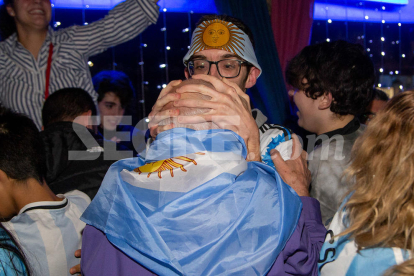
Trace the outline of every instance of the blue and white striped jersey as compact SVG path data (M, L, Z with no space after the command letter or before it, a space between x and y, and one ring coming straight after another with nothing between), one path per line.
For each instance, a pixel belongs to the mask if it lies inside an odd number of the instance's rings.
M149 25L156 22L159 14L158 7L153 0L128 0L119 4L104 18L85 26L73 26L55 32L50 26L46 38L36 60L31 53L18 42L16 33L0 43L0 103L18 112L26 114L41 128L41 110L43 106L45 90L46 70L50 43L54 45L52 59L49 93L65 88L72 87L81 88L87 91L96 102L97 95L94 90L87 61L89 57L102 52L108 48L130 40L139 34Z
M90 203L89 197L82 192L75 190L63 195L57 195L65 199L61 201L47 201L30 203L21 209L18 215L14 217L8 222L2 223L5 227L15 238L22 248L33 272L33 275L52 276L70 275L69 270L72 267L80 263L80 260L74 257L74 252L81 247L82 236L81 235L86 224L80 220L82 214Z

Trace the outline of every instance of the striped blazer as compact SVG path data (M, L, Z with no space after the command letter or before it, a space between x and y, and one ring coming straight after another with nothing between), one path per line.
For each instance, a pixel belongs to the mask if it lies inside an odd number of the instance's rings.
M5 106L15 111L26 114L41 128L41 111L45 97L45 85L47 62L49 55L49 44L53 44L53 50L49 90L49 94L63 88L74 87L81 88L87 91L96 102L97 95L93 87L88 64L88 58L102 52L108 48L130 40L142 32L148 25L156 23L159 12L158 7L153 0L126 0L115 7L105 18L84 26L73 26L57 31L49 27L48 33L36 60L31 53L18 42L16 33L0 43L0 103Z

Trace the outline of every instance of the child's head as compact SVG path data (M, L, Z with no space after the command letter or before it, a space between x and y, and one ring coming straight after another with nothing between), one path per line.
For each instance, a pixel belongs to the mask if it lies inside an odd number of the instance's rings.
M38 129L31 119L23 115L12 112L6 108L0 107L0 216L7 217L4 211L4 206L11 202L9 196L10 190L10 184L14 184L25 185L25 181L29 179L34 179L40 183L43 183L46 173L45 159L43 145Z
M372 97L372 92L375 79L375 73L373 64L368 56L366 56L362 46L358 44L354 44L343 41L330 42L326 42L306 47L290 61L287 67L286 74L287 82L295 88L304 93L305 96L311 100L316 100L323 96L327 97L327 106L319 106L319 103L315 103L316 110L310 111L307 116L317 115L317 111L326 107L332 113L338 116L349 115L360 115L365 109ZM309 130L305 122L302 127ZM298 106L300 112L302 107ZM309 106L309 102L305 105Z

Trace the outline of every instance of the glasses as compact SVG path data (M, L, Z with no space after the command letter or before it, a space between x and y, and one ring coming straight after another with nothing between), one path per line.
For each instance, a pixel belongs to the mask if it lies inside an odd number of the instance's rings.
M188 60L187 67L190 76L199 74L203 74L208 75L210 72L211 64L215 64L218 72L221 77L230 78L235 78L239 76L241 70L242 64L248 64L248 62L239 60L231 59L225 59L218 61L214 61L216 62L205 60L198 59L189 61Z

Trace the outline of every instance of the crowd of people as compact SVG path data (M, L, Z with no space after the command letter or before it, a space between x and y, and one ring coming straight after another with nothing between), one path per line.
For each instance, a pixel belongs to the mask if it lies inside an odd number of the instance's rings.
M188 51L183 58L185 80L172 81L162 90L148 117L150 122L147 131L135 128L125 115L135 94L129 78L122 72L104 71L91 78L86 62L88 57L134 37L158 19L157 0L126 0L115 7L105 18L85 26L75 26L56 32L50 27L51 5L49 0L5 0L0 9L0 125L0 275L280 275L414 275L414 205L414 91L403 92L390 99L381 91L374 89L375 72L373 64L360 45L342 41L326 42L306 47L291 60L286 69L286 81L292 88L289 92L297 108L298 126L314 134L308 141L308 153L302 149L301 138L284 126L272 124L260 110L252 108L246 91L255 85L262 71L255 54L253 33L241 20L225 15L204 15L196 25Z

